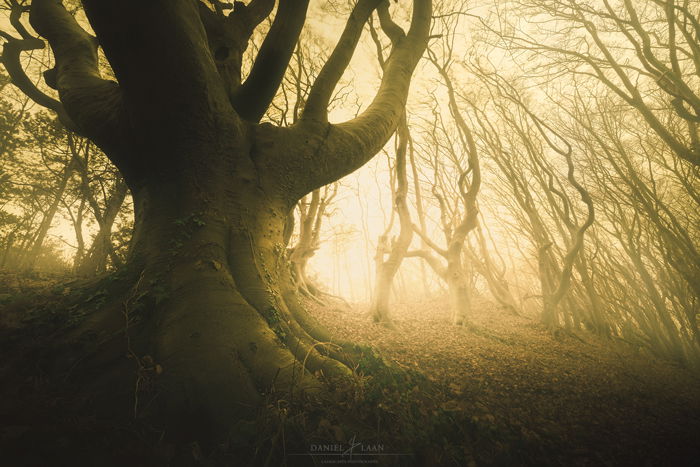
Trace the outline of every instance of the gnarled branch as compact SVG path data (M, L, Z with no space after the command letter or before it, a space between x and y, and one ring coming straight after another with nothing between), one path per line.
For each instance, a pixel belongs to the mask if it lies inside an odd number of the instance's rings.
M349 64L361 36L364 25L381 0L359 0L353 9L339 40L329 58L324 65L310 91L302 116L302 120L314 120L322 122L327 122L329 102L334 89Z
M271 28L262 44L248 78L235 92L232 101L235 109L243 119L254 122L258 122L267 110L279 87L299 38L302 29L305 22L309 0L281 0L280 4Z
M38 104L55 112L63 124L70 129L74 129L75 125L67 115L63 106L58 100L41 91L25 72L21 59L21 54L28 51L43 49L46 44L39 38L32 36L21 22L21 17L26 8L15 1L12 1L9 19L11 25L21 37L17 38L1 30L0 35L5 41L0 59L8 74L13 84L28 97Z
M56 62L55 73L48 73L49 83L57 89L63 106L77 129L103 147L113 146L119 144L115 130L121 116L121 91L116 83L101 78L98 66L97 44L95 38L88 34L65 8L61 2L56 0L34 0L31 7L30 21L35 30L51 44Z
M372 8L376 2L360 0L357 5L346 29L338 45L324 67L312 89L302 120L293 130L296 137L306 139L314 152L290 156L293 158L310 158L314 161L310 169L298 174L298 180L294 189L300 195L338 179L362 166L380 150L396 129L403 113L413 72L426 47L429 33L432 7L431 0L414 0L411 27L406 37L393 47L391 54L386 62L380 87L369 107L356 117L344 123L331 125L326 124L327 110L325 106L329 95L350 59L356 42L355 35L360 33L354 28L361 28L367 16L365 8ZM320 126L326 126L325 131L319 131ZM360 12L356 12L360 6L364 6Z

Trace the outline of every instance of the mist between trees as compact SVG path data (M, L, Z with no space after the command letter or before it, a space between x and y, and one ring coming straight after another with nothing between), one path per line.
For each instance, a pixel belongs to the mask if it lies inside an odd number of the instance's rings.
M299 201L291 215L286 247L300 291L313 295L325 289L353 300L371 297L383 320L389 320L389 291L402 298L409 289L427 294L450 292L458 321L468 319L470 295L485 294L514 312L539 313L549 325L588 329L647 345L677 361L697 360L699 348L698 321L700 290L697 205L698 201L700 52L696 38L700 31L695 2L602 2L580 5L573 1L443 2L437 7L427 54L414 81L406 111L395 137L375 163L352 178L316 190ZM21 81L20 65L34 84L48 56L16 17L3 33L5 74L2 78L2 203L0 265L10 271L30 270L92 274L120 268L127 256L133 209L122 175L93 143L72 132L34 102L50 95L42 81L27 95L13 86L8 69ZM282 127L296 123L329 47L326 31L317 26L304 31L279 90L264 118ZM381 19L370 21L360 67L378 77L389 41L376 32ZM329 107L361 108L365 76L346 72ZM8 19L27 5L10 1L4 6ZM308 261L324 283L309 280ZM380 61L372 63L371 46L376 46Z
M700 182L700 0L493 0L436 2L431 14L425 2L357 1L350 21L351 1L317 2L306 14L306 2L284 2L269 20L274 2L254 1L233 10L227 2L157 2L132 18L118 2L71 2L3 0L0 114L0 267L8 276L47 273L87 277L127 270L135 298L157 289L185 301L158 337L163 355L193 372L171 347L181 322L199 322L184 310L226 301L251 311L246 326L258 333L265 322L275 330L265 338L301 336L318 369L340 366L332 352L316 356L312 332L289 298L295 294L324 305L335 296L363 304L374 320L391 327L393 302L448 296L453 325L469 326L475 300L491 299L505 312L537 318L552 330L582 330L648 348L662 357L697 369L700 365ZM208 284L232 282L236 291L229 297ZM289 329L277 329L269 309L290 320ZM132 43L110 22L132 24ZM171 38L166 52L148 32ZM267 349L271 360L300 358ZM200 277L186 265L193 261L208 272ZM218 366L206 355L196 364ZM251 384L273 377L264 372Z

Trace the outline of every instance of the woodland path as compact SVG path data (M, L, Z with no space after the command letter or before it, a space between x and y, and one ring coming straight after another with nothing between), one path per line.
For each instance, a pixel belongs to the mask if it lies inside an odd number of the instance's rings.
M468 414L484 429L465 433L465 446L473 452L474 464L585 465L696 465L700 460L700 376L625 343L600 339L586 333L552 335L534 320L507 314L487 302L478 303L472 317L474 330L448 325L447 305L436 301L414 304L397 304L394 308L395 330L371 323L367 316L355 310L319 307L314 313L334 336L351 336L360 342L374 345L388 359L401 366L418 369L443 388L443 407Z

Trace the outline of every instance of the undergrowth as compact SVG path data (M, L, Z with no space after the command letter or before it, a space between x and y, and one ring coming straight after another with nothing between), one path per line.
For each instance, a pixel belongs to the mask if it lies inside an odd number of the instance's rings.
M110 376L98 374L103 365L94 363L95 375L74 379L75 369L108 345L123 347L119 364L133 367L133 351L125 340L124 323L132 323L147 306L149 300L158 301L157 283L151 297L145 292L133 295L133 286L117 273L97 280L56 285L29 299L14 296L5 309L22 310L22 318L17 326L3 329L2 350L7 357L1 370L5 382L0 409L5 425L0 437L0 449L18 465L98 465L137 465L276 466L315 465L325 461L348 464L361 460L380 465L467 465L478 457L473 449L485 436L494 439L493 429L451 402L449 389L429 381L420 373L388 362L370 346L353 346L345 350L347 359L352 362L352 378L341 381L328 379L321 372L315 375L325 389L313 395L294 389L284 394L270 387L255 419L237 421L226 440L213 440L205 444L175 444L168 440L167 433L140 417L136 406L115 393L112 405L125 408L105 418L105 394L94 395L90 380L101 381ZM95 311L111 307L115 310L117 332L95 333L80 332L80 324L92 318ZM134 371L136 401L144 388L143 368L153 369L148 378L157 377L157 366L144 363L144 356L138 359L139 366ZM109 297L120 297L131 296L128 308L118 301L110 302Z

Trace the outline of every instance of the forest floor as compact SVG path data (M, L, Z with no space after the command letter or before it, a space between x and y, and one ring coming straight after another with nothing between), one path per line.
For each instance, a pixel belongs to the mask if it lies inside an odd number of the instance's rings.
M550 333L535 320L506 313L485 300L475 304L470 327L450 326L447 303L438 299L421 303L393 305L394 329L371 323L364 306L312 306L310 312L336 337L374 346L387 362L422 373L437 390L427 393L405 392L400 400L388 391L379 404L386 415L397 410L409 416L396 416L393 420L415 421L406 398L429 408L416 429L429 431L430 455L419 463L426 466L538 465L567 466L671 466L700 465L700 375L652 355L646 350L620 341L606 340L587 333ZM22 439L28 444L45 443L56 436L60 445L63 427L77 423L81 434L93 429L94 422L82 422L69 411L59 412L60 417L71 415L69 422L49 420L30 432L25 420L5 424L7 414L18 412L8 378L3 380L0 404L0 465L26 465L7 463L2 450ZM40 296L62 287L60 277L40 274L24 277L0 273L0 307L18 293ZM0 313L0 329L14 329L24 320L21 314ZM49 407L71 395L47 393L24 398L30 403L43 399ZM338 425L323 418L314 422L315 434ZM409 430L390 429L373 440L390 446L394 440L381 438ZM2 359L9 361L18 356L6 352ZM31 334L31 340L41 343L42 335ZM30 378L21 388L36 386ZM12 351L11 346L2 343L3 352ZM398 460L398 465L416 465ZM407 438L395 444L405 446Z
M471 420L493 428L469 443L474 450L471 465L512 463L534 465L544 463L549 465L664 466L700 465L700 375L653 356L646 350L625 343L602 339L587 333L553 335L535 320L506 313L485 300L476 304L471 320L472 329L450 325L447 305L439 300L421 303L397 304L393 307L394 330L372 323L360 308L318 307L313 312L333 335L375 346L385 358L400 366L420 370L431 380L445 388L444 408L465 413ZM520 458L504 455L507 451L519 451Z

